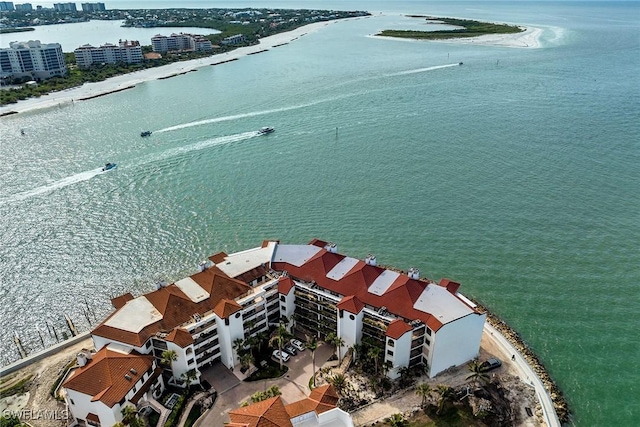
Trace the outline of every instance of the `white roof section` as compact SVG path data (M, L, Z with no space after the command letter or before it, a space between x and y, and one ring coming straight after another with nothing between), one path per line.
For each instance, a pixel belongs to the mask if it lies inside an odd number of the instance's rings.
M313 245L283 245L279 244L276 248L271 261L274 262L285 262L300 267L319 252L323 249Z
M384 270L375 280L372 284L367 291L375 295L380 296L384 294L391 286L400 275L399 273L394 271L388 270Z
M346 257L339 262L339 263L335 265L333 269L327 273L326 277L337 281L343 278L359 261L357 258Z
M162 315L144 295L127 302L124 306L115 312L115 314L104 323L105 325L126 331L136 333L140 332L143 328L162 319Z
M216 264L217 267L230 277L234 278L263 264L268 264L271 260L274 251L277 245L277 242L268 242L268 246L254 248L228 255L223 262Z
M452 294L444 287L434 284L429 284L414 304L415 309L431 314L437 318L441 323L445 324L463 317L474 312L470 307L466 305Z
M206 291L192 279L188 277L175 282L175 284L182 292L188 296L190 300L196 303L200 302L210 297L210 294Z

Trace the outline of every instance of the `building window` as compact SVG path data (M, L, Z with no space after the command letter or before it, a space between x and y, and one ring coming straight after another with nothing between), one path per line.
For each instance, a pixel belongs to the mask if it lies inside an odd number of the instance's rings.
M395 344L394 340L390 339L388 341L388 346L393 347L395 346Z
M425 339L425 342L428 347L430 344L430 340L429 339Z
M431 336L432 332L430 328L427 327L426 330L427 335Z
M349 315L350 320L353 320L351 321L355 320L355 316L352 314Z
M195 359L189 359L188 361L188 365L193 365L191 364L195 363Z
M285 302L286 302L286 297L283 295L280 296L280 301Z
M70 403L73 405L75 405L74 401L72 400L74 399L70 399Z
M225 320L225 325L228 326L229 324L229 319L227 318L223 319Z
M145 346L146 350L147 349L151 346L151 340L148 340Z
M394 354L392 350L387 350L387 355L393 356L393 354Z
M190 347L186 350L186 354L191 354L193 351L194 350Z
M236 313L235 317L238 318L240 317L241 313L239 312L237 313Z

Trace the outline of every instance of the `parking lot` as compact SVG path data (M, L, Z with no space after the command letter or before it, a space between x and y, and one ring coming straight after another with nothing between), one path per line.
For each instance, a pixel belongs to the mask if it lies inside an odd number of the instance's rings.
M214 405L199 421L195 426L220 426L229 421L227 413L231 410L240 407L241 403L248 400L252 394L258 391L263 391L274 385L278 386L281 392L284 403L288 404L308 397L310 391L308 384L313 372L311 351L306 350L294 356L285 364L290 368L284 377L253 382L240 381L234 372L239 373L239 368L235 368L233 372L220 363L214 365L202 371L202 378L207 380L218 392L218 396ZM315 353L316 363L316 372L329 359L333 352L333 346L321 343Z

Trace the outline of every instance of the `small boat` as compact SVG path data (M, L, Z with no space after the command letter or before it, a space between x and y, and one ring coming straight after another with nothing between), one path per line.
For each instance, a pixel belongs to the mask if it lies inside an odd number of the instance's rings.
M113 163L106 163L104 167L103 166L102 171L108 171L112 169L116 168L117 164Z
M261 135L265 135L271 133L272 133L276 130L274 128L270 127L263 127L257 132Z
M151 135L152 133L152 131L145 131L141 132L140 136L143 137L147 137Z
M462 66L463 64L463 62L459 62L458 66L459 65Z

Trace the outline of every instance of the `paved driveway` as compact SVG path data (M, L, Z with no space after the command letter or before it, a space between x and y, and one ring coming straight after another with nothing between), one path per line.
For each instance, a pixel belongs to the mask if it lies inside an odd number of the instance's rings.
M290 369L283 378L265 380L257 382L243 382L223 377L229 374L235 378L232 372L221 364L217 364L203 371L203 377L209 381L218 392L218 397L213 407L201 418L195 427L214 426L222 426L229 421L228 412L239 407L243 401L247 401L254 392L265 390L273 385L277 385L282 393L282 399L286 405L308 397L310 390L308 386L313 370L311 353L308 349L292 357L286 364ZM315 352L317 371L329 358L333 352L333 347L322 343Z

